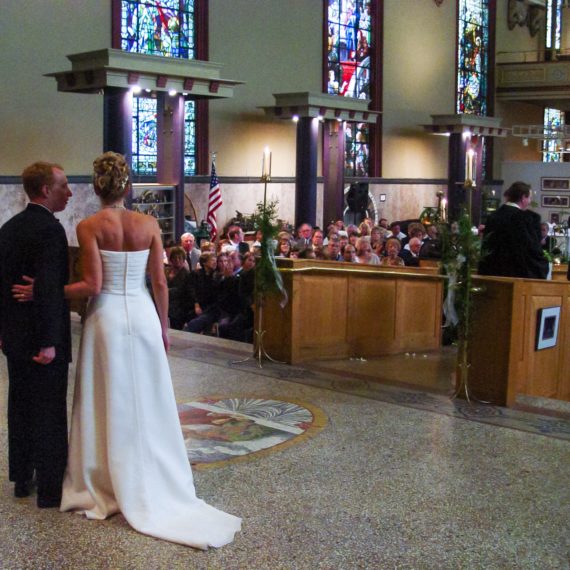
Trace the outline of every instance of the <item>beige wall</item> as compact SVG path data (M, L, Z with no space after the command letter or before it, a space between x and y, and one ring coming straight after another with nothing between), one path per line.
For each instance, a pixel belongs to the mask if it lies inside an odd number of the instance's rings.
M231 0L231 11L226 0L210 0L210 60L224 63L223 76L246 81L245 85L236 88L234 99L210 103L210 149L218 152L217 164L220 174L228 176L260 176L262 153L265 146L269 146L273 154L272 176L295 176L295 151L296 129L292 122L269 119L256 107L274 105L273 93L304 91L320 92L322 80L322 1L312 0Z
M61 161L69 174L89 174L92 160L102 147L103 97L57 93L55 80L42 75L71 68L66 55L110 46L111 0L1 0L0 18L3 50L1 54L2 88L0 92L0 175L18 175L26 164L38 159ZM273 177L294 177L296 128L292 122L269 119L257 107L274 104L272 93L298 91L320 91L322 74L322 0L210 0L210 60L224 64L223 76L247 82L235 89L235 98L210 103L210 150L218 151L218 169L220 176L259 177L263 147L269 145L273 152ZM448 139L425 134L420 126L430 122L430 115L454 113L455 86L456 0L445 0L438 8L433 0L384 0L383 177L392 179L447 178ZM531 38L527 28L506 29L507 0L498 0L497 23L497 50L502 51L537 49L543 38ZM532 147L523 147L519 139L510 138L496 143L496 177L500 177L502 160L533 160L537 155ZM524 122L541 123L540 106L497 105L497 115L504 115L506 126ZM231 185L232 209L243 199L243 211L251 211L259 192L244 185ZM287 217L291 214L294 196L289 184L278 191ZM409 184L405 192L419 192L418 199L424 206L428 196ZM390 207L397 207L397 195L390 195Z
M0 69L2 76L0 92L0 175L18 175L27 164L39 159L61 162L69 174L84 174L90 172L92 160L102 149L102 97L58 93L55 79L43 77L46 73L70 69L70 63L65 56L69 54L110 47L111 35L110 26L111 18L110 1L76 0L2 0L0 9L1 35Z
M532 54L537 54L544 44L544 33L539 33L533 38L530 34L527 26L516 26L513 30L508 30L507 19L507 0L499 0L497 8L496 35L496 54L497 62L506 61L516 61L517 57L524 61L525 57L532 58ZM529 140L529 146L524 146L521 138L509 136L505 138L496 139L494 158L494 177L501 179L505 176L503 161L541 161L540 144L535 140ZM510 128L514 125L540 125L543 121L543 109L541 105L510 101L508 102L497 102L495 108L495 115L503 119L502 126ZM519 178L524 179L523 172ZM509 172L513 170L511 165Z
M504 161L536 161L541 162L542 158L540 141L529 139L527 147L523 143L523 139L518 137L509 136L503 139L499 139L495 151L496 164L500 165ZM541 106L522 103L503 102L496 105L497 114L503 118L502 126L510 128L514 125L540 125L543 121L543 110Z
M500 60L502 52L519 52L530 51L534 52L544 45L544 34L539 32L533 39L530 34L527 26L516 26L513 30L509 30L507 24L508 4L508 0L497 0L496 35L496 45L497 59Z
M446 1L439 8L433 1L401 0L384 0L384 61L383 152L383 176L387 178L447 178L447 138L425 134L419 125L431 123L431 114L454 114L455 88L456 2Z

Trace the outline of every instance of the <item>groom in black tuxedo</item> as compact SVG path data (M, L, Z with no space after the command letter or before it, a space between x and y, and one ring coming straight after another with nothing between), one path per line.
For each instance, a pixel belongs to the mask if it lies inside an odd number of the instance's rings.
M67 422L66 401L68 365L71 359L71 343L69 309L64 297L64 287L68 280L68 245L64 229L53 214L64 210L71 195L66 176L61 166L51 163L37 162L25 169L22 175L24 189L30 201L26 209L9 220L0 230L0 343L7 358L9 378L8 411L9 453L9 479L15 483L15 495L22 498L30 494L29 486L35 470L38 490L37 505L41 508L59 507L63 477L67 458ZM24 275L34 278L34 296L32 302L20 303L14 297L11 290L13 284L22 283Z

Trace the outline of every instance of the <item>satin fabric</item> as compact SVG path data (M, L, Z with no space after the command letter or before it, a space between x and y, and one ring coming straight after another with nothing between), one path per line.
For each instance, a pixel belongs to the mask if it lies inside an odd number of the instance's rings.
M202 549L222 546L232 541L241 524L241 519L216 509L196 497L191 470L180 426L167 358L163 347L159 319L145 283L145 273L149 250L133 252L101 251L103 266L103 284L101 294L90 300L82 336L77 369L68 464L63 487L62 511L76 510L92 519L104 519L120 511L132 527L141 533Z

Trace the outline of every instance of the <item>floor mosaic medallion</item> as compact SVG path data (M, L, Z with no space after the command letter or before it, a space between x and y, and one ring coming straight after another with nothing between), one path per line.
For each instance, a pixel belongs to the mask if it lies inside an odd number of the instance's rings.
M220 398L210 397L194 401L178 404L178 411L189 459L193 465L207 467L218 465L222 462L244 460L253 454L267 453L297 443L321 430L326 424L325 414L319 409L306 403L257 398Z

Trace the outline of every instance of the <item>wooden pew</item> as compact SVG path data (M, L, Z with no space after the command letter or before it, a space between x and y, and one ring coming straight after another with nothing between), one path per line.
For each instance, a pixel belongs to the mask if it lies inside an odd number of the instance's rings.
M437 268L389 268L329 261L281 259L278 263L289 298L287 305L281 309L278 297L270 296L266 299L263 310L264 346L272 357L292 364L315 359L332 359L354 357L373 357L410 351L435 350L441 346L441 327L443 279L437 272Z

